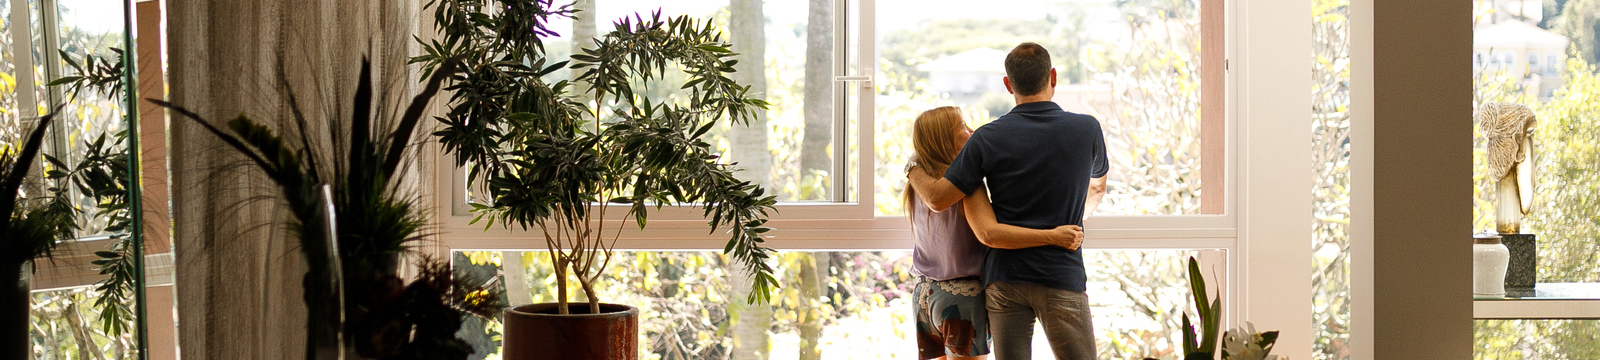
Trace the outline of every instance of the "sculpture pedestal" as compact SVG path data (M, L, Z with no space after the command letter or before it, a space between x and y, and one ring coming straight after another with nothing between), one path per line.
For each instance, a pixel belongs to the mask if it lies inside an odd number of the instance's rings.
M1510 254L1510 259L1505 279L1505 287L1508 296L1523 292L1531 293L1537 281L1537 247L1536 234L1499 234L1501 241L1507 248Z

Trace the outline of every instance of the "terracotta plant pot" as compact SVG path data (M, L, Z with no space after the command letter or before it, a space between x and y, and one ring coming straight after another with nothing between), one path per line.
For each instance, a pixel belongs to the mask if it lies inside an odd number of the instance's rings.
M639 355L638 336L638 322L639 310L633 306L603 303L599 305L601 314L590 314L588 303L569 303L570 315L559 315L557 310L559 305L554 303L542 303L514 307L506 310L504 318L503 347L502 355L505 360L583 359L598 360L637 360Z

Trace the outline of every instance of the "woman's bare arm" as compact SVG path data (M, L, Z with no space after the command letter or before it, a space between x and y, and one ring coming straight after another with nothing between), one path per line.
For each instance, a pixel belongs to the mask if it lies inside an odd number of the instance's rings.
M998 223L985 190L981 187L965 198L963 205L964 215L979 241L992 248L1005 249L1018 249L1049 245L1058 246L1072 250L1078 249L1082 241L1082 228L1075 225L1065 225L1049 230L1033 229Z
M944 211L966 196L958 188L943 177L935 178L928 175L918 167L908 171L908 185L916 190L919 199L933 211Z

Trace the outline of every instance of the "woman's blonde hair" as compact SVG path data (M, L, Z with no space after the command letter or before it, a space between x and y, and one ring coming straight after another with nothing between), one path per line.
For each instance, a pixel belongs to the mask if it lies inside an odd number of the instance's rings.
M925 111L918 116L913 125L912 143L914 151L914 158L921 170L931 177L941 178L959 152L960 147L955 142L956 132L966 127L959 109L951 106L944 106ZM905 192L905 208L909 218L913 212L914 190L908 182Z

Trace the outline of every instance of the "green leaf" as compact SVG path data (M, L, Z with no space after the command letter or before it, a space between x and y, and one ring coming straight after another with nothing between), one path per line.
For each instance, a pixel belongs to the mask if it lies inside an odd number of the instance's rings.
M1186 354L1197 352L1199 348L1197 342L1194 328L1188 315L1184 314L1182 318L1182 329L1183 353Z
M46 84L48 86L57 86L72 83L84 78L81 76L65 76L52 81Z

